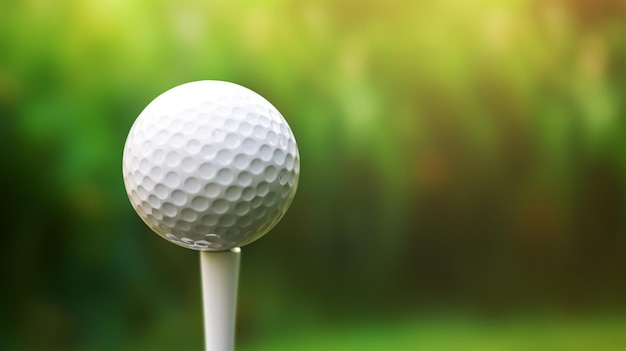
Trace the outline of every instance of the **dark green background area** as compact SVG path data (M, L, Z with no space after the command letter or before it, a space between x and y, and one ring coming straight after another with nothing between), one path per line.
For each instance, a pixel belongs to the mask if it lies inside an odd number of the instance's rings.
M135 214L125 194L121 169L123 143L134 119L153 98L169 88L188 81L214 79L233 81L257 91L281 110L297 137L301 158L300 186L290 211L269 235L243 249L237 339L240 350L622 350L626 344L624 324L626 204L626 13L620 1L508 0L453 1L180 1L32 0L0 4L0 191L3 238L0 248L0 350L201 350L203 346L198 254L171 244L152 233Z

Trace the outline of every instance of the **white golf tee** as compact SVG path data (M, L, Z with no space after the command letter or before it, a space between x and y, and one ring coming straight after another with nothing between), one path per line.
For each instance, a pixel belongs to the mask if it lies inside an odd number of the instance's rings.
M205 339L206 351L234 351L235 322L240 255L240 248L234 248L228 251L200 251L201 272L204 318Z

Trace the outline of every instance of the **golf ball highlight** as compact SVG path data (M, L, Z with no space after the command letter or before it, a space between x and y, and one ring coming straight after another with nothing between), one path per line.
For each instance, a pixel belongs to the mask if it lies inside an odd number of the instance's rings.
M126 191L133 207L144 222L157 234L178 245L194 250L223 251L248 244L263 236L279 222L292 202L298 185L300 161L295 138L287 122L276 108L264 98L251 90L233 83L218 81L196 81L174 87L154 99L141 113L132 126L124 147L123 160L123 174Z

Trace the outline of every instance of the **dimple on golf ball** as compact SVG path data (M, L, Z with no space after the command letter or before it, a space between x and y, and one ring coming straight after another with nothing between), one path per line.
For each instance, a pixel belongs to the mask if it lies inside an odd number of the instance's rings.
M237 84L220 81L196 81L174 87L154 99L141 113L133 124L125 144L123 156L123 175L126 190L132 205L143 221L155 232L164 238L183 247L199 250L220 251L248 244L266 234L285 214L296 192L299 175L299 154L294 136L287 122L275 107L260 95Z

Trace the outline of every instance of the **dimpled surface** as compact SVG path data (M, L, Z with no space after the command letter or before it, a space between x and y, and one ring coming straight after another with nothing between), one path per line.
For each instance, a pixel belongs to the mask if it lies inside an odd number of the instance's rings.
M219 251L245 245L266 234L284 215L296 192L299 174L299 154L293 133L285 120L275 107L255 92L236 84L219 81L198 81L180 85L161 94L144 109L133 124L125 144L123 158L123 173L126 190L132 205L144 222L154 231L167 240L189 249Z

